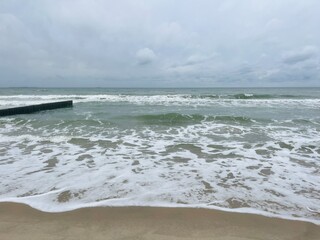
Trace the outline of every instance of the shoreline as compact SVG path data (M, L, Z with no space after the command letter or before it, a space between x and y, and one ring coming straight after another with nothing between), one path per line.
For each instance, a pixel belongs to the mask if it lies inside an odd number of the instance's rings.
M201 209L205 210L241 214L257 215L269 218L282 219L284 220L306 222L320 226L320 220L316 219L301 217L296 217L278 214L271 213L251 208L228 208L216 206L190 205L181 204L147 205L142 205L104 204L99 203L99 204L95 203L87 204L81 204L76 207L70 207L63 208L59 210L55 209L46 210L39 208L33 204L29 202L19 201L14 200L16 199L8 199L8 198L4 200L0 200L0 205L9 203L25 205L37 211L45 213L62 213L74 211L82 209L93 208L158 208L162 209L166 208L173 209L171 208L192 209ZM320 212L312 209L307 210L318 215Z
M170 240L181 239L226 239L230 240L259 239L294 239L313 240L320 239L320 226L309 222L270 217L255 214L228 212L217 210L197 208L140 207L95 207L83 208L67 212L53 213L42 212L24 204L7 202L2 202L0 205L0 239L4 240L11 239L15 240L22 239L89 239L153 239L158 240L166 239Z

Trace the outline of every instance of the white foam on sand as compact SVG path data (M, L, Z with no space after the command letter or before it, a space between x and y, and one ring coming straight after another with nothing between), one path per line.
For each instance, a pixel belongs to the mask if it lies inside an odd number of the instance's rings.
M317 128L306 128L284 125L280 122L267 126L256 123L241 126L230 123L226 124L213 121L161 129L146 126L142 130L110 128L95 126L96 131L88 131L88 126L84 125L77 126L77 131L60 127L58 123L56 128L43 126L39 129L35 128L32 120L21 123L17 120L7 119L2 121L7 127L0 127L0 177L1 181L0 201L22 202L43 211L55 212L71 210L77 208L95 206L159 206L182 207L201 207L262 214L310 221L319 224L320 215L307 209L318 209L320 196L319 190L320 182L319 174L320 144L320 136ZM25 134L18 135L10 134L8 128ZM263 135L263 141L255 141Z

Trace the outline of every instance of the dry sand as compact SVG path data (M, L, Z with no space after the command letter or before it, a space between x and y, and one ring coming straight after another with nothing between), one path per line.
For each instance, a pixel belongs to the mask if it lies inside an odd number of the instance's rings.
M100 239L144 239L148 240L157 239L161 240L186 239L217 239L232 240L257 239L261 240L266 239L278 240L283 239L289 240L308 239L320 240L320 226L310 223L272 218L249 214L232 213L203 209L171 208L137 207L101 207L81 209L69 212L61 213L46 213L38 211L22 204L8 203L0 203L0 240L14 240L18 239L29 240L72 239L76 240L87 239L91 240Z

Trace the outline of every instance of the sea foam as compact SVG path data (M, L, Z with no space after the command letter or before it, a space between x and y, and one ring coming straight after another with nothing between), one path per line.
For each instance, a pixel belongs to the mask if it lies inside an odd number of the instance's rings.
M22 115L0 119L0 201L22 202L43 211L56 212L91 206L155 206L212 208L238 212L247 212L309 221L319 224L320 220L318 212L319 204L320 136L319 132L320 120L319 112L320 99L296 97L288 95L273 96L243 93L239 94L158 94L152 95L116 94L16 95L0 96L0 107L15 106L70 99L74 99L75 104L73 109L55 111L32 115Z

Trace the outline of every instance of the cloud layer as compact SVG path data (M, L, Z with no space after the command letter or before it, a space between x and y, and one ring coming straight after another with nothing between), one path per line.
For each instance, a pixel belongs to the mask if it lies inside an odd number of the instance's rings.
M171 1L127 0L114 1L106 0L59 0L55 1L43 0L5 0L0 2L0 87L13 86L62 86L75 87L79 86L132 87L233 87L286 86L320 86L320 34L318 30L320 1L316 0L294 1L296 0L263 0L259 1L247 0L202 0L198 1L184 0Z

